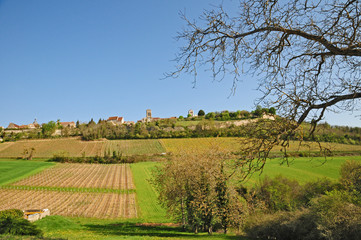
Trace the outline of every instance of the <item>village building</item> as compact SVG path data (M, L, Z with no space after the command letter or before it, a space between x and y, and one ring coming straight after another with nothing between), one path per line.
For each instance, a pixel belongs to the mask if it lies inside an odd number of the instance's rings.
M75 128L76 126L75 122L73 121L69 122L59 122L60 125L64 128L64 127Z
M151 109L147 109L146 112L146 117L138 121L139 122L147 123L148 122L153 122L162 120L173 119L177 119L177 117L163 118L156 117L152 117L152 114Z
M194 117L194 112L191 108L188 112L188 115L186 116Z
M9 123L8 127L6 128L9 129L19 129L20 126L14 123Z
M109 122L113 124L114 125L119 125L124 124L124 118L122 117L115 116L113 117L109 117L107 120L107 122Z

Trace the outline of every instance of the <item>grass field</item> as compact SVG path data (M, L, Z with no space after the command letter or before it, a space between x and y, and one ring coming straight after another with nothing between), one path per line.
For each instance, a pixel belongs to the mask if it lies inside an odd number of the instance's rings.
M361 156L345 156L343 157L330 157L326 159L324 158L300 158L290 159L289 164L281 164L281 159L272 159L268 161L262 174L258 173L254 174L248 181L246 185L250 186L253 185L266 176L273 177L278 175L282 175L288 178L297 180L301 185L309 181L316 180L322 178L328 178L335 181L339 178L340 174L339 173L340 166L347 160L352 160L361 161Z
M157 199L157 194L155 190L151 184L150 185L149 179L151 179L151 172L155 167L158 163L152 162L145 162L141 163L131 164L131 169L133 173L134 181L136 186L138 205L140 209L140 216L139 216L142 220L142 222L161 223L168 222L172 221L166 217L166 213L165 209L160 206Z
M143 239L156 240L171 239L175 240L182 239L197 239L201 240L205 239L224 240L240 240L245 239L238 236L232 235L226 235L215 233L211 236L206 233L193 234L193 233L184 232L178 227L163 225L151 224L144 224L140 223L136 220L130 220L124 221L104 219L84 218L77 218L57 216L51 216L40 220L35 223L38 226L44 231L46 237L50 237L57 238L61 237L65 239L92 239L96 240L104 239L108 240L123 239L138 240Z
M114 151L118 151L125 155L132 155L153 154L165 152L165 150L159 141L155 139L135 140L111 140L89 141L82 141L77 138L62 138L58 139L25 140L23 141L0 143L0 158L22 158L24 150L34 148L35 152L33 156L37 158L51 158L54 154L65 153L69 156L74 157L103 155L105 151L112 153Z

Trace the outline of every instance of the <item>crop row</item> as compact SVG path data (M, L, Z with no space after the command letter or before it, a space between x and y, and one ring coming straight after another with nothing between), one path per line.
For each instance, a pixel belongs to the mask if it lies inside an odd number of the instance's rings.
M52 215L73 216L104 218L137 218L137 210L135 198L135 194L99 193L60 192L56 191L16 190L12 189L0 189L0 210L15 208L24 210L29 209L50 209Z
M50 187L69 188L100 188L113 189L126 190L135 188L131 171L129 165L125 164L115 164L111 165L97 164L58 164L55 166L47 169L37 174L16 182L11 185L16 186Z

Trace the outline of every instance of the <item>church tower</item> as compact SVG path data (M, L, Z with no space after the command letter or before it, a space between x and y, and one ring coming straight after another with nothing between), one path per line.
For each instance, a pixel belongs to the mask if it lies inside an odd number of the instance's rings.
M149 121L150 119L151 121L152 117L151 109L147 109L146 112L146 117Z

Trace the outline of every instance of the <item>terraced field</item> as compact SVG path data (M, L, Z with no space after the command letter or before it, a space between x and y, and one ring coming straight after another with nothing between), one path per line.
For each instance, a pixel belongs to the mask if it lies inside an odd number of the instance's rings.
M114 151L120 152L125 155L132 155L153 154L165 152L165 150L159 141L155 139L143 140L110 140L88 141L82 141L77 138L61 138L59 139L28 140L13 142L8 142L0 144L0 158L15 158L22 157L24 150L34 148L35 150L33 157L38 158L51 158L54 154L63 153L69 156L74 157L104 155L105 151L112 153Z
M115 164L111 165L93 164L58 164L55 166L47 169L37 174L24 179L12 184L12 186L23 186L46 187L71 188L99 188L119 190L124 190L135 189L132 174L128 164Z
M85 217L106 218L133 218L137 217L137 210L135 194L107 193L91 193L54 191L32 190L0 189L0 210L17 208L18 209L42 209L46 208L50 209L52 215Z
M159 139L159 140L168 152L171 152L176 154L184 152L193 152L191 151L200 152L205 151L216 148L226 151L238 151L240 147L240 143L239 138L193 138L171 139ZM305 142L301 145L297 141L292 141L288 150L289 152L302 151L318 151L319 147L317 143L313 143ZM329 148L334 151L350 152L355 151L361 151L361 145L354 145L331 143L322 143L323 146ZM272 152L279 152L280 148L279 147L275 147Z
M100 164L57 164L44 162L22 161L0 161L0 167L2 173L7 177L3 180L3 184L0 188L0 210L12 208L21 209L38 209L46 208L50 209L53 215L105 218L134 218L138 217L135 188L131 171L129 165L123 164L104 165ZM17 168L22 169L20 172L15 171ZM48 167L48 168L40 172L36 172Z

